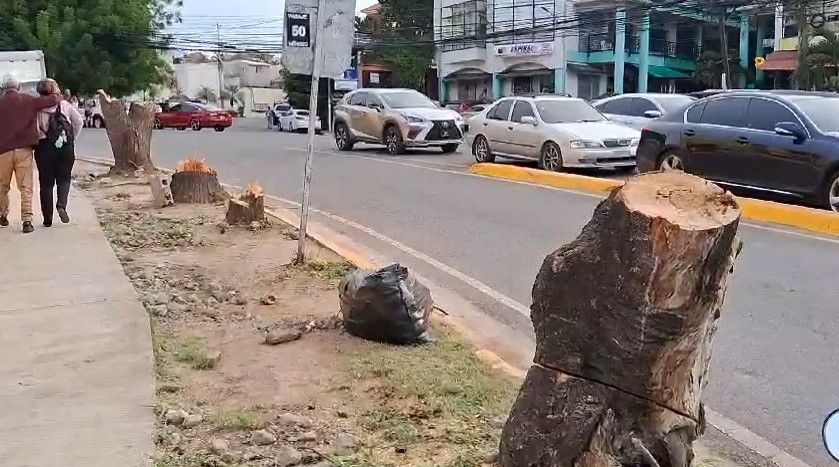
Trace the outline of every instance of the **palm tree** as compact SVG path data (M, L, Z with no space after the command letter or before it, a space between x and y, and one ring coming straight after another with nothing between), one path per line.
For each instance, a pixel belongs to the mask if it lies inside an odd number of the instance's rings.
M199 90L196 96L197 99L202 100L206 102L218 102L218 97L215 90L208 86L202 86Z
M239 93L240 85L230 84L225 86L225 90L222 94L222 98L229 99L230 107L235 107L238 100L237 94Z

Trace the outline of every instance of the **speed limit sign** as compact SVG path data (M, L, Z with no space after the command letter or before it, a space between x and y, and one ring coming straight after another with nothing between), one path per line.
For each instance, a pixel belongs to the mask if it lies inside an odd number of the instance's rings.
M310 47L311 41L310 13L304 13L286 12L285 30L286 32L286 45L290 47Z

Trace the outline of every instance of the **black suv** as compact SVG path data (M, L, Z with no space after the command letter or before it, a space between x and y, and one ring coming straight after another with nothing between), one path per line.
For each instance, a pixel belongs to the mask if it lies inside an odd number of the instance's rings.
M731 91L700 100L680 112L670 113L650 123L643 129L637 153L637 165L640 172L674 169L683 170L731 187L802 200L839 212L839 94L796 91Z

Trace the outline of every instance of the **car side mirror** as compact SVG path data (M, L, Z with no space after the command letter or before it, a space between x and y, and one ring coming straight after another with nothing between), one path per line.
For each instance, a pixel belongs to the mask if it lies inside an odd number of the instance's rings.
M827 416L823 424L822 431L823 442L826 449L831 457L839 463L839 409Z
M794 122L780 122L775 125L774 130L777 135L783 136L792 137L796 139L801 140L806 138L806 133L802 127L798 123Z
M644 117L647 118L652 119L659 118L662 116L662 112L661 112L657 110L649 110L644 113Z
M366 106L369 108L374 109L378 111L381 111L381 106L378 104L374 103L370 103Z
M537 121L536 120L533 116L523 116L520 121L520 123L525 124L527 124L535 126L537 125Z

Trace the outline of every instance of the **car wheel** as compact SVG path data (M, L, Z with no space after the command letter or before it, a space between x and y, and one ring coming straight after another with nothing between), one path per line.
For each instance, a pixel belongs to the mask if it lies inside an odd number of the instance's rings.
M444 154L448 154L453 153L458 150L459 144L455 143L450 143L452 144L446 144L441 147L441 149Z
M671 152L672 153L665 153L660 159L658 165L658 169L664 171L676 170L680 171L684 171L684 164L682 159L676 154Z
M180 131L184 131L188 128L184 127L178 127L177 130Z
M395 125L390 125L385 128L385 136L384 141L388 154L395 155L402 154L404 151L404 143L401 135L398 129Z
M552 142L547 142L542 148L539 161L539 167L545 170L557 172L562 171L563 167L563 162L560 147Z
M219 126L218 126L214 128L216 132L223 132L225 129L225 127Z
M163 128L162 122L157 118L155 118L154 123L154 129L155 129L159 130Z
M193 119L190 123L190 128L194 131L200 131L201 129L201 125L199 120L195 119Z
M93 127L99 129L104 128L104 122L102 118L100 117L94 117L93 122Z
M839 212L839 170L828 179L828 183L826 185L825 195L823 205L834 212Z
M475 139L473 143L473 154L475 158L478 163L489 163L494 162L495 158L490 149L488 142L484 136L478 135Z
M336 124L335 134L335 138L336 146L339 150L344 151L349 151L353 149L354 143L351 138L349 129L347 125L343 123Z

